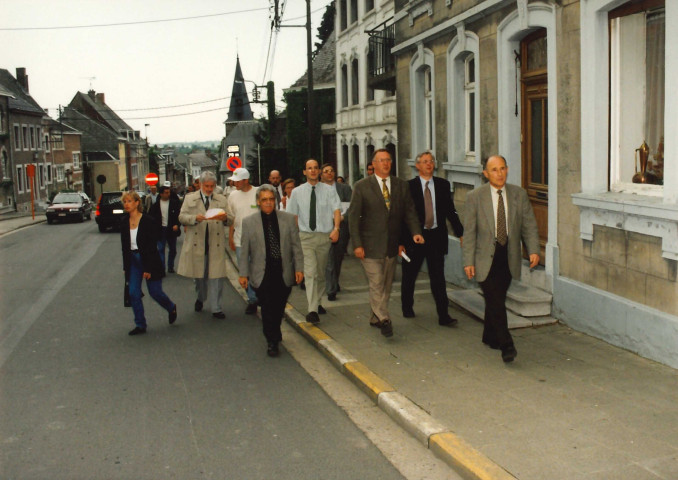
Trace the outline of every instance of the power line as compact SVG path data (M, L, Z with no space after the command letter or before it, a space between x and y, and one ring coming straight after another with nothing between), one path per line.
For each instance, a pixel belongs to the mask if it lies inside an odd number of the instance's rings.
M181 21L188 20L192 20L238 14L243 13L247 13L264 10L268 10L267 6L266 7L257 8L241 10L236 11L187 17L153 20L104 24L84 25L62 26L38 27L0 27L0 31L20 31L43 30L53 30L76 29L91 28L110 27L134 25Z
M156 107L141 108L127 109L117 109L114 111L127 112L136 111L157 110L164 109L177 108L187 106L197 105L201 104L210 103L223 100L227 100L231 98L230 96L228 97L223 97L215 99L208 100L196 102L177 105Z

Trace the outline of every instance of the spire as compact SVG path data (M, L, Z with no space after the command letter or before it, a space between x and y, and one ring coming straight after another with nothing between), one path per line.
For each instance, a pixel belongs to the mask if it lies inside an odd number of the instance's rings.
M230 103L230 105L226 122L236 122L241 121L254 120L253 114L250 105L246 87L240 65L239 56L237 56L236 68Z

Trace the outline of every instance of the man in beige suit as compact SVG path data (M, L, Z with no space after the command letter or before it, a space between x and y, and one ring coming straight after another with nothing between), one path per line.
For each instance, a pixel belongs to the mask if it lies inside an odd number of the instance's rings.
M418 244L424 243L418 218L412 199L408 182L390 175L392 160L387 149L375 150L372 160L375 174L358 181L354 186L353 194L348 212L350 236L353 240L355 257L360 258L368 280L372 315L370 324L381 329L382 335L389 337L394 334L388 310L388 303L398 255L405 251L404 245L399 245L402 224L406 224L413 236L413 241Z
M226 267L226 241L225 228L227 199L222 195L214 193L216 182L216 177L214 173L205 170L200 177L200 187L198 191L187 194L185 198L179 214L179 222L186 227L186 236L184 241L177 271L181 275L196 279L196 289L198 293L198 297L195 303L195 311L200 312L203 307L203 302L209 298L213 317L220 319L225 318L220 303L223 287L223 278L227 276ZM221 209L225 212L207 218L205 213L211 209Z
M464 216L464 230L463 255L465 273L469 279L475 278L480 284L485 300L484 331L482 341L493 349L501 349L503 362L511 362L518 355L508 328L505 302L507 291L513 278L520 279L522 258L521 251L521 239L525 243L530 259L530 268L538 266L540 247L536 220L526 191L518 186L507 184L508 166L503 156L496 155L488 158L482 172L489 182L468 194Z

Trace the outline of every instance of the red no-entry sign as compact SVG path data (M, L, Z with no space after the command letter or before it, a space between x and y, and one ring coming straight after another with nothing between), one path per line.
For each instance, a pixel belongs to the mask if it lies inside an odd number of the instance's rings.
M145 183L151 186L155 185L158 183L159 179L158 175L154 173L150 173L145 176Z
M240 158L241 157L233 156L227 159L226 165L229 170L232 171L242 167L242 162Z

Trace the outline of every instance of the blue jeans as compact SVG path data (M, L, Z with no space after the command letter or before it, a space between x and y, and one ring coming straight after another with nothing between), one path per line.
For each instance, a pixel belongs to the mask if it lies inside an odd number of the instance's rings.
M141 256L138 252L132 252L131 256L129 286L129 294L134 316L135 325L140 328L145 328L147 327L142 300L141 284L142 284L144 271ZM160 305L169 312L173 311L176 306L162 290L162 280L153 281L147 280L147 286L150 296Z
M173 231L168 227L162 227L161 234L157 247L160 255L164 270L174 270L174 263L176 255L176 248L177 238ZM165 262L165 246L168 245L169 249L167 264Z
M247 293L248 299L248 303L251 304L257 303L257 298L256 293L249 282L248 283ZM236 247L236 257L238 264L240 263L240 259L241 247Z

